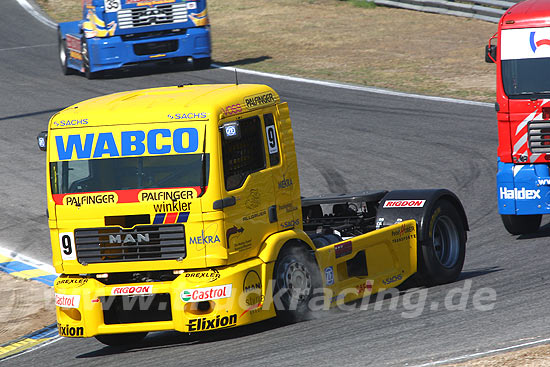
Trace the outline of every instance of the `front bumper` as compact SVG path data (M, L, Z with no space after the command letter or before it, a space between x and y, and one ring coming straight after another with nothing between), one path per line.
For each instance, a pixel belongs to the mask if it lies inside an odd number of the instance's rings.
M532 164L518 165L511 163L505 163L498 161L497 184L497 189L499 213L506 215L519 215L550 214L550 170L548 164Z
M242 263L221 268L187 271L172 281L106 285L93 278L63 275L56 280L54 287L56 295L56 307L59 335L69 337L92 337L96 335L171 330L183 332L198 332L243 325L264 320L276 316L272 303L264 303L270 276L273 270L273 263L266 264L257 258Z
M103 38L97 38L87 39L90 55L90 72L112 69L116 69L131 64L163 60L168 59L192 57L194 59L206 58L211 56L211 51L210 32L209 27L202 27L198 28L190 28L186 30L185 34L176 34L144 39L124 40L119 36ZM158 52L152 51L146 54L137 54L135 45L138 47L150 44L170 43L171 42L177 43L177 49L167 51L160 48Z

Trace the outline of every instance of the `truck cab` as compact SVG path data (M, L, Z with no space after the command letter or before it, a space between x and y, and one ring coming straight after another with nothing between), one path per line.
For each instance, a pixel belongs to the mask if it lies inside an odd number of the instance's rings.
M496 105L499 138L497 184L498 206L505 228L512 234L524 234L538 231L541 221L542 215L550 213L550 173L549 169L550 153L550 24L550 2L542 0L525 0L511 7L500 19L497 32L490 40L485 52L487 62L496 63Z
M179 62L183 63L191 61L195 68L206 68L210 66L211 55L209 22L207 13L206 0L82 0L82 19L77 21L58 23L58 38L59 58L62 70L65 75L80 71L89 79L96 77L103 71L117 69L130 65L164 61Z
M447 190L366 191L353 194L301 197L296 152L288 105L267 85L185 85L117 93L80 102L57 113L50 120L49 129L38 136L38 143L47 156L47 196L53 263L60 276L54 284L59 335L70 337L94 337L109 345L133 343L151 331L172 330L194 332L244 325L277 316L286 323L308 318L315 302L327 309L400 284L415 274L425 284L441 284L456 280L464 263L467 223L465 212L457 197Z

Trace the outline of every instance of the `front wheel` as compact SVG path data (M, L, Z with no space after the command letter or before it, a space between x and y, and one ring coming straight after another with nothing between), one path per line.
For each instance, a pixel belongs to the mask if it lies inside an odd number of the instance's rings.
M91 71L90 62L90 55L89 46L87 41L84 37L81 44L82 60L82 61L84 72L85 77L90 80L93 79L97 78L98 74L97 72L93 72Z
M429 226L427 235L422 242L418 243L418 276L422 284L429 285L435 285L448 283L456 280L462 270L465 258L466 242L466 234L465 225L455 206L446 200L439 200L425 218L425 220L429 218Z
M542 215L501 215L502 221L506 229L510 234L515 235L519 235L533 233L539 230L542 217Z
M62 38L61 34L58 30L58 51L60 64L62 71L63 75L69 75L73 74L73 69L71 69L68 65L68 56L69 54L68 49L66 45L66 41Z
M318 267L313 256L304 248L297 246L292 246L281 251L276 262L273 275L274 281L274 303L277 314L280 320L287 323L303 321L309 318L311 314L310 303L315 293L321 286L321 279Z
M144 339L148 332L141 332L139 333L133 333L111 334L98 335L94 337L102 343L106 345L113 346L132 346L140 343Z

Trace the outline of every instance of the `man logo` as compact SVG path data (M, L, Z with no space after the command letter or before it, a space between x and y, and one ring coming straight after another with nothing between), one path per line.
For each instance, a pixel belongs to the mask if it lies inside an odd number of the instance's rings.
M126 234L122 240L122 235L109 235L109 243L112 244L137 244L141 243L148 244L150 241L149 234L142 234L138 233L133 235L131 234ZM135 235L136 237L133 236Z

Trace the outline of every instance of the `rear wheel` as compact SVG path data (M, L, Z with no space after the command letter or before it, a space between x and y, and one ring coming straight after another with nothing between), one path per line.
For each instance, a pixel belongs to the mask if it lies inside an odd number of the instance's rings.
M536 232L539 229L542 217L542 215L501 215L502 221L506 229L510 234L515 235L527 234Z
M114 334L110 334L98 335L94 337L102 343L111 346L132 346L140 343L144 339L148 332L141 332L139 333L132 333Z
M465 226L458 211L455 206L446 200L439 200L424 220L429 219L429 229L426 238L418 244L418 275L422 283L428 285L433 285L449 283L457 279L462 269L465 257L466 233Z
M321 288L321 279L318 267L313 256L304 248L297 246L283 249L279 255L274 268L274 302L278 317L284 322L296 322L308 319L311 315L310 302L313 297L315 292Z

